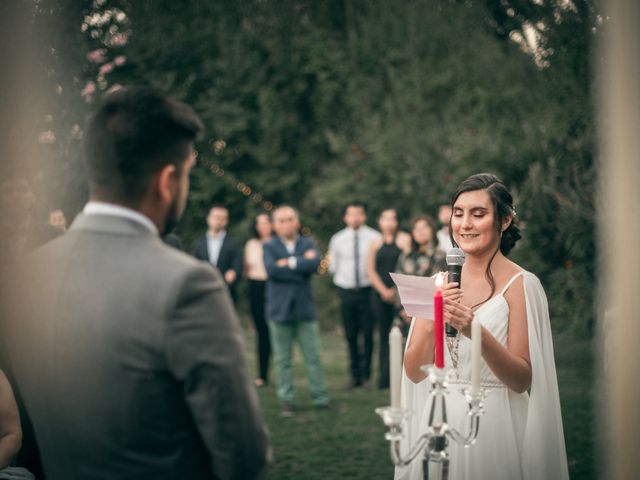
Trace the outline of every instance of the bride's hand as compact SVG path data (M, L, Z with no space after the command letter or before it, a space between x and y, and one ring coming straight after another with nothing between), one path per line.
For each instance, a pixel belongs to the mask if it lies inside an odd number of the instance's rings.
M445 303L459 303L463 295L463 291L459 287L458 282L452 282L448 283L441 287L442 294L444 299Z
M471 334L471 324L474 317L474 313L471 308L460 303L454 302L445 302L444 307L444 320L463 334L469 338Z

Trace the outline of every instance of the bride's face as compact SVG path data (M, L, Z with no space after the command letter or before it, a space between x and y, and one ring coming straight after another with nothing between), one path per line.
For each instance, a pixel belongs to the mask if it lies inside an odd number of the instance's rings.
M495 226L494 208L488 193L484 190L478 190L463 193L459 195L454 205L451 221L451 228L455 241L466 254L479 255L489 251L494 252L498 245L501 238Z

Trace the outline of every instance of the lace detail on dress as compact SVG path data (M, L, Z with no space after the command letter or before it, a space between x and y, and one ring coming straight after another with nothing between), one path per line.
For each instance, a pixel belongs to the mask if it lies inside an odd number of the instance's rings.
M453 366L457 373L458 362L459 356L459 332L454 336L456 337L452 337L446 336L445 340L449 351Z

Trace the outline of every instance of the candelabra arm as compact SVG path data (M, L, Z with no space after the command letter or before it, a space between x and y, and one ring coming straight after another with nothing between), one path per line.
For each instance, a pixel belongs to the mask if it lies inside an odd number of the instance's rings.
M403 456L400 450L401 448L399 440L390 442L391 456L394 465L401 467L408 466L418 454L422 452L426 443L430 437L428 433L421 436L415 444L407 454Z
M447 429L446 434L448 435L459 444L466 448L474 444L477 438L479 431L480 416L484 413L483 404L486 393L484 389L474 392L467 388L462 391L469 405L468 417L470 421L468 434L464 435L452 428Z
M470 424L469 431L466 436L462 434L455 429L447 429L446 434L450 436L455 442L461 445L466 448L474 444L477 438L479 431L479 425L480 419L478 415L472 415L470 418Z

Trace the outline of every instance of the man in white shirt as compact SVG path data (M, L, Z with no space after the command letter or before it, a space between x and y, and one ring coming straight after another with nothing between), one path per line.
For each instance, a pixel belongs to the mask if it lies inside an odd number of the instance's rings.
M449 223L451 218L452 212L450 204L444 204L439 206L438 217L439 222L443 227L437 232L437 236L439 248L446 252L452 248L451 237L450 239Z
M193 254L196 258L206 261L217 268L223 276L235 304L236 300L236 285L241 276L243 267L241 246L235 239L228 234L226 229L229 222L229 212L226 206L218 203L211 206L207 219L208 232L198 239L194 245Z
M373 345L373 331L374 321L370 306L371 283L367 273L367 257L372 243L380 237L380 233L366 225L366 204L354 201L346 205L344 212L344 221L347 227L337 233L330 239L329 250L330 263L329 270L334 276L334 283L338 288L341 300L341 309L345 334L348 344L351 379L346 387L351 388L361 386L369 389L369 383ZM363 345L361 348L359 339L362 333Z

